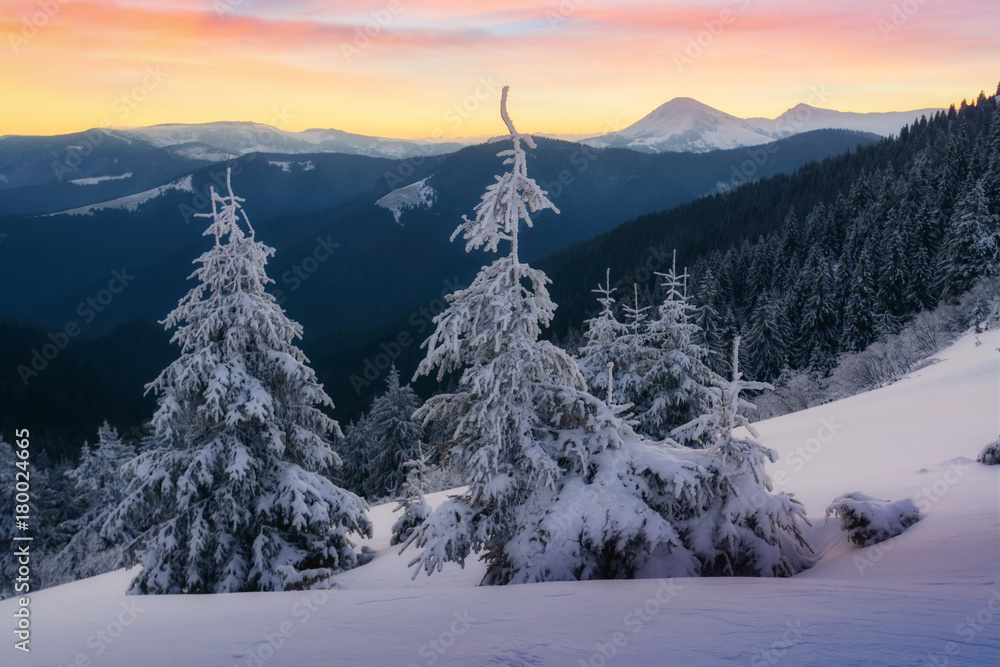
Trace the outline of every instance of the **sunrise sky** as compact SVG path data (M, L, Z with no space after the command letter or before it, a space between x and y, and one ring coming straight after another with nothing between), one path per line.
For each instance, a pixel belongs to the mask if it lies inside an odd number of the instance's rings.
M383 0L343 2L331 0L3 0L0 12L0 134L61 134L103 125L123 126L238 120L266 122L291 131L320 127L388 137L476 137L500 132L496 109L502 84L512 85L511 111L522 131L597 134L627 126L672 97L687 96L738 116L774 116L800 102L847 111L882 111L940 107L995 90L1000 74L1000 4L994 0L829 0L634 1L621 3L598 0Z

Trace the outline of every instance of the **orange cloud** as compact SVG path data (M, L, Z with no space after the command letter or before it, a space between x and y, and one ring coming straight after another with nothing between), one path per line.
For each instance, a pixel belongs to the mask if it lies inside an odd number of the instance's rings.
M383 136L427 136L440 129L448 136L490 135L499 130L494 100L479 100L483 79L514 85L520 126L553 132L598 132L633 121L673 96L691 96L736 115L773 115L809 98L811 87L824 86L831 92L826 106L859 111L941 106L995 85L1000 38L990 27L1000 23L1000 7L984 0L939 7L926 3L911 15L893 16L893 7L854 0L839 2L756 0L721 0L711 3L634 1L624 8L605 0L489 0L473 3L438 0L301 1L268 3L252 0L195 1L7 0L0 9L0 133L51 133L81 130L106 120L127 125L220 120L272 120L276 109L289 109L294 117L287 128L330 127ZM166 73L153 89L142 90L150 66ZM115 113L134 94L143 100ZM453 121L455 104L463 110L458 126ZM41 7L57 7L50 16Z

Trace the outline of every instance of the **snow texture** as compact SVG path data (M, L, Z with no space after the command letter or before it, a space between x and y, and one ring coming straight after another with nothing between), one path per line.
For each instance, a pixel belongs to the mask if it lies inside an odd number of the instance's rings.
M441 573L411 581L410 555L390 546L394 502L372 508L373 536L357 542L378 552L373 562L336 576L339 590L202 596L125 597L135 571L122 570L31 594L32 652L15 651L12 640L0 644L0 664L38 667L90 663L115 667L186 665L403 665L566 665L597 664L632 666L670 664L712 667L739 664L772 667L776 665L995 665L999 648L996 627L1000 606L997 569L1000 530L997 469L973 464L967 444L996 439L996 365L1000 331L988 331L978 347L970 334L936 355L940 362L909 374L904 382L753 425L780 459L767 467L779 490L793 491L815 517L846 488L865 488L883 498L914 498L925 517L899 537L865 549L850 545L834 519L816 519L809 532L820 560L813 568L789 579L732 579L686 578L628 581L558 582L501 588L477 587L486 567L481 561L445 565ZM431 508L466 490L456 489L426 496ZM18 607L16 600L0 601L0 616L9 619Z
M256 590L288 590L328 585L329 576L356 565L356 554L347 532L370 533L365 501L333 484L327 476L341 463L327 436L340 434L339 426L319 408L333 405L294 340L302 336L302 327L288 318L265 286L272 281L264 269L274 250L258 241L227 176L228 193L221 195L212 190L211 222L205 234L214 238L213 247L196 260L198 282L163 322L181 349L181 356L146 387L158 396L158 408L151 421L152 434L126 469L135 477L101 533L105 538L137 531L140 536L125 549L126 564L143 564L130 589L133 593L214 593Z

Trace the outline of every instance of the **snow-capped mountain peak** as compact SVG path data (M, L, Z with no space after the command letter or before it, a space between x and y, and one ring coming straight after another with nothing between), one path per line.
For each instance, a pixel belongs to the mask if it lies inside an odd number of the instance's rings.
M774 139L746 121L687 97L677 97L662 105L637 122L618 132L585 141L589 145L600 147L610 146L625 147L652 152L700 152L766 143Z
M714 108L690 97L676 97L657 108L641 119L622 130L583 141L587 145L598 147L621 147L648 152L702 152L763 144L781 138L804 132L820 129L844 129L878 134L883 136L898 133L901 128L923 115L931 116L938 109L925 109L903 112L858 113L818 108L804 103L797 104L776 118L740 118Z

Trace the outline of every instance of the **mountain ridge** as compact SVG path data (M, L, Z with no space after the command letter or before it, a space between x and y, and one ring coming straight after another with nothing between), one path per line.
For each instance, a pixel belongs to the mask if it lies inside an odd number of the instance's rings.
M704 152L760 145L782 138L820 129L842 129L872 133L885 137L896 134L905 126L924 116L931 116L941 109L920 109L909 111L859 113L824 109L804 103L797 104L773 119L756 117L740 118L688 97L675 97L624 129L580 141L587 145L601 148L616 147L654 153L669 152Z

